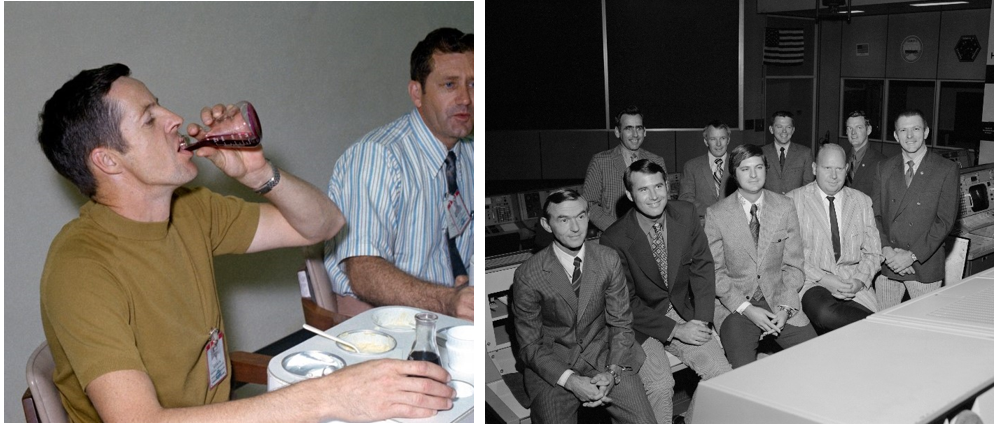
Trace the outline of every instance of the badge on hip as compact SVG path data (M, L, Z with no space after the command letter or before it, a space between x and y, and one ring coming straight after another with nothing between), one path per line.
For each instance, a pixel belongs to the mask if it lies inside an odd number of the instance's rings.
M446 195L447 221L447 226L449 238L454 238L461 234L468 226L471 220L471 216L468 210L460 196L460 191L452 195L450 194Z
M224 339L224 335L218 328L213 328L210 335L210 338L205 347L207 354L207 366L209 385L209 390L215 388L227 375L227 369L225 357Z

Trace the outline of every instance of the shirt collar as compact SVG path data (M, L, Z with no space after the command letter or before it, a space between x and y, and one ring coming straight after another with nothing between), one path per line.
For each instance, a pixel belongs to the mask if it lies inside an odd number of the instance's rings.
M727 157L728 153L727 152L720 157L716 157L708 151L708 156L709 166L714 167L715 165L715 161L716 159L720 159L723 161L722 165L725 166L727 161Z
M651 219L641 214L636 208L635 215L641 231L647 235L652 229L655 223L660 223L665 229L665 208L661 215L655 219Z
M781 145L775 139L774 143L776 150L779 156L780 151L780 147L785 149L785 157L789 151L789 148L791 143L789 140L787 144Z
M576 255L570 255L561 249L558 245L553 243L552 246L554 249L557 259L571 279L572 273L574 270L574 260L577 256L583 262L585 262L585 251L586 247L585 242ZM579 266L582 268L583 263Z
M917 171L919 166L924 158L928 151L928 148L924 145L922 151L914 156L904 151L902 152L903 160L903 169L908 169L907 162L911 160L914 162L913 170Z
M444 175L445 160L447 156L448 151L445 145L436 138L423 120L418 110L415 108L409 113L409 121L417 140L417 145L427 171L432 176ZM464 145L471 142L472 137L466 137L458 141L452 150L459 159L462 155L462 149Z
M825 192L816 184L815 188L817 193L823 200L827 200L825 199L830 196ZM832 196L838 204L843 194L843 187L837 193Z

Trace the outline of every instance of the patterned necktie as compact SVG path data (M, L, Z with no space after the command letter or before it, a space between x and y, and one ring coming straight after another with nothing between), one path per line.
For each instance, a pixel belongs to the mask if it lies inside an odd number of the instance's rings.
M629 165L634 162L637 161L638 157L637 151L631 154L631 162Z
M779 162L781 170L782 171L783 171L785 162L785 148L781 147L780 149Z
M908 188L910 184L914 175L914 161L910 160L911 161L907 161L908 167L906 171L905 176L906 185Z
M579 295L579 289L581 282L581 268L580 270L581 263L581 259L577 256L574 260L574 270L572 276L572 286L575 294L578 298Z
M836 212L834 204L835 197L831 196L827 196L829 203L830 220L831 230L831 235L835 259L837 262L840 258L841 245L840 240L839 230Z
M715 159L715 170L713 175L715 184L715 196L717 199L720 195L721 186L721 182L722 172L721 174L722 167L722 163L723 163L722 159L718 158L719 159Z
M456 238L451 238L445 228L445 234L448 244L453 276L456 278L463 275L468 276L461 258L456 246ZM453 151L449 151L445 161L445 169L447 184L447 191L449 195L456 195L458 191L456 176L456 155Z
M750 211L751 215L751 220L749 225L752 235L754 239L754 243L758 245L759 232L760 226L759 221L757 217L758 206L755 204L753 204ZM753 300L758 301L763 297L763 293L760 287L758 285L752 298Z
M656 222L649 234L652 240L652 251L662 277L664 286L668 287L667 264L668 260L668 256L665 242L662 234L663 228L662 224Z

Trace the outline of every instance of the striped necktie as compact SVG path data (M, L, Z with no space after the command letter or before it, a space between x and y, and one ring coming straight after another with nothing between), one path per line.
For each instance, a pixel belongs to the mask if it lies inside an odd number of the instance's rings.
M907 163L909 167L906 171L905 176L906 185L908 188L910 184L914 175L914 161L910 160Z
M456 246L456 238L451 238L446 230L444 231L448 244L449 253L452 269L453 276L456 278L463 275L468 276L466 271L461 257ZM449 151L445 161L445 169L447 184L447 191L449 195L456 195L458 191L456 176L456 155L453 151Z
M751 215L751 220L749 226L755 243L758 247L759 232L760 226L759 221L757 216L758 206L755 204L753 204L750 211ZM758 301L763 297L763 293L759 285L756 289L752 298L753 300Z
M578 298L579 294L579 289L581 282L581 259L577 256L574 260L574 270L572 276L572 281L571 281L574 292Z
M713 176L715 184L715 196L716 198L720 197L722 170L722 164L723 162L721 158L717 158L719 159L715 159L715 170Z

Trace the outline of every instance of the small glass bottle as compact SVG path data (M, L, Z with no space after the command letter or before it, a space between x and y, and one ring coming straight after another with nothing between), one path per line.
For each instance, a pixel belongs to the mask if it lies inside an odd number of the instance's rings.
M416 322L415 339L411 351L408 356L408 360L415 360L428 361L441 366L440 352L435 339L436 335L436 324L438 316L432 313L418 313L415 317Z

